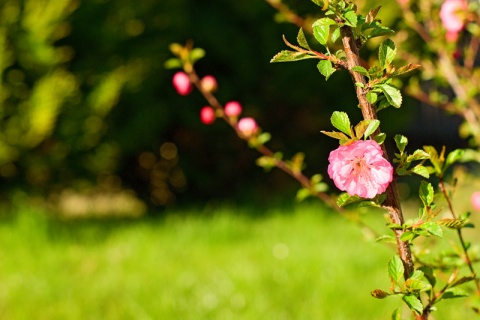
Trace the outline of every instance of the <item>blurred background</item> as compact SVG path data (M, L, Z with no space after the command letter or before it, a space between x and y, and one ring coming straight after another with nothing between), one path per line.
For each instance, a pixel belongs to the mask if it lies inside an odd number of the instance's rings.
M244 105L244 115L255 117L262 128L274 136L269 146L289 158L299 151L306 152L307 174L326 173L327 155L337 142L322 135L319 130L330 130L330 113L339 109L348 111L354 123L360 119L349 75L338 72L326 83L311 61L287 64L269 64L270 58L285 47L282 35L294 41L299 28L289 23L284 23L276 10L263 1L115 0L64 0L60 1L2 0L0 5L0 70L2 77L0 96L0 198L4 206L13 202L42 201L61 211L76 214L90 210L123 211L114 204L123 201L124 212L160 212L167 206L226 200L253 203L266 203L294 197L298 184L276 169L267 175L255 165L256 153L239 140L227 125L218 120L213 126L204 126L199 119L199 110L206 103L197 91L186 97L178 96L170 82L174 71L163 68L165 61L172 57L167 47L173 42L184 43L191 40L208 54L196 65L199 75L213 74L219 83L218 97L221 103L236 99ZM406 96L402 112L387 110L382 113L383 128L391 138L396 132L407 135L420 146L425 142L458 145L457 120L444 117L436 110L424 107ZM381 13L384 24L392 26L398 22L396 1L381 1L384 8ZM320 11L312 2L291 0L285 2L302 16ZM374 51L366 46L361 53L367 61ZM426 126L422 120L429 118L436 125ZM359 5L371 5L376 1L358 1Z

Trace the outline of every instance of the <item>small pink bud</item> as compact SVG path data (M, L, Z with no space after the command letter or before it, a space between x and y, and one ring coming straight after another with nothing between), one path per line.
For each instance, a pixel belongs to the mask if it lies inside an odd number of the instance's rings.
M480 211L480 191L477 191L473 193L471 197L471 203L474 209Z
M218 87L217 82L215 77L211 75L207 75L201 79L201 84L204 89L209 92L213 92L217 90Z
M185 72L180 71L174 74L172 81L175 88L178 93L183 96L187 95L191 92L193 88L188 76Z
M248 138L255 134L258 130L258 126L256 122L253 118L249 117L244 118L240 119L237 125L237 130L244 136Z
M209 106L206 106L202 108L200 112L200 118L202 122L203 123L207 125L211 124L215 121L216 117L215 112L213 108Z
M242 107L240 103L237 101L230 101L225 104L224 111L225 115L226 115L229 117L236 117L240 115L242 111Z

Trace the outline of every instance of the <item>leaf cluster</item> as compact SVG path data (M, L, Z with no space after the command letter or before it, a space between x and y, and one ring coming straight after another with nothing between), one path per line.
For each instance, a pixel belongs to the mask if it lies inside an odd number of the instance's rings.
M365 140L371 136L376 142L380 144L384 142L385 138L385 134L375 134L380 124L380 120L364 120L360 121L357 125L353 127L350 122L348 115L344 112L336 111L331 115L331 122L334 127L341 131L320 131L324 134L333 138L338 139L341 145L348 145L363 138Z

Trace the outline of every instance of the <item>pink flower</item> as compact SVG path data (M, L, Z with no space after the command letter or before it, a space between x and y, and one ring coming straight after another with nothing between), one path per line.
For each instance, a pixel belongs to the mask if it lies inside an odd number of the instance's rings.
M240 119L237 125L237 129L244 137L248 138L255 134L258 130L258 126L256 122L253 118L249 117L244 118Z
M474 209L480 211L480 191L475 191L471 196L471 203Z
M457 40L459 32L462 30L465 24L465 20L462 16L462 11L468 11L468 4L466 0L447 0L441 5L440 16L443 25L447 31L446 36L447 41L453 42Z
M335 184L340 190L345 191L351 196L357 195L363 198L373 198L377 195L383 193L387 188L393 178L393 166L383 157L381 148L378 143L372 140L359 140L347 146L341 146L337 149L332 151L329 156L328 174Z
M188 76L185 72L180 71L180 72L175 73L172 80L174 86L176 90L179 94L183 96L187 95L191 92L193 88Z
M237 101L231 101L226 103L224 109L225 115L226 115L230 117L236 117L240 115L242 111L242 107L240 103Z
M202 122L203 123L208 125L213 123L215 121L216 117L215 112L213 108L209 106L206 106L202 108L200 112L200 118Z
M201 80L201 84L204 89L209 92L213 92L217 90L218 87L217 82L215 77L211 75L205 75Z

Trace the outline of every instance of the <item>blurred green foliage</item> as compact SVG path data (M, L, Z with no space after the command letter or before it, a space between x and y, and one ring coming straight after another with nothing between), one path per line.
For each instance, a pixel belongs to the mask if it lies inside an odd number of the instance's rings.
M273 134L272 149L283 151L287 157L303 150L306 154L307 173L326 172L326 154L334 147L330 139L322 139L320 130L329 128L329 114L337 108L356 108L354 92L347 74L336 74L326 83L309 62L292 65L271 65L268 60L284 47L281 34L293 39L299 30L296 26L285 23L275 23L277 12L264 1L214 1L170 0L157 1L109 0L5 0L0 3L0 71L2 75L0 91L0 193L5 201L19 190L44 196L60 193L65 187L80 190L95 188L132 188L149 203L168 204L177 196L184 201L203 199L235 197L252 201L264 201L287 193L293 195L297 187L295 183L276 170L267 176L254 163L257 155L236 138L226 125L218 124L207 127L199 122L198 112L205 103L196 92L185 98L178 96L171 85L172 70L166 70L162 65L171 56L167 46L171 43L192 40L207 52L207 56L196 66L201 75L213 74L219 82L218 98L222 103L237 99L244 105L245 115L254 116L265 130ZM407 111L403 117L385 111L385 127L392 131L407 127L413 111ZM317 14L318 8L309 1L287 1L300 15ZM169 159L164 157L160 148L174 144L176 151L175 156ZM395 13L386 9L387 20L394 21ZM366 48L363 54L367 60L372 48ZM404 108L409 110L408 100Z

